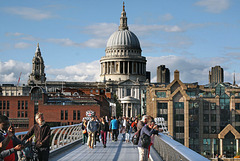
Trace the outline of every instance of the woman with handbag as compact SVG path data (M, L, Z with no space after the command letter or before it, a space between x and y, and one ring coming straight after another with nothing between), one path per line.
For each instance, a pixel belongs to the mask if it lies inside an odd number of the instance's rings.
M87 143L88 136L87 129L87 125L88 121L85 119L84 119L82 124L82 128L83 140L82 144L83 146L86 142Z

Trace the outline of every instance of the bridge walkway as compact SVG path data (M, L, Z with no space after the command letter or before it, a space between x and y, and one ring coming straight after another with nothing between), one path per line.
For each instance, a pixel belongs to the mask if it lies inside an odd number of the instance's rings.
M50 161L81 161L88 161L92 160L97 161L129 161L138 161L139 159L138 152L138 148L131 143L127 143L120 140L122 136L119 135L118 140L119 141L113 142L110 140L107 141L106 148L104 148L102 142L97 142L97 144L95 148L94 149L90 149L87 145L88 144L82 145L81 143L76 145L73 147L55 156L50 157Z

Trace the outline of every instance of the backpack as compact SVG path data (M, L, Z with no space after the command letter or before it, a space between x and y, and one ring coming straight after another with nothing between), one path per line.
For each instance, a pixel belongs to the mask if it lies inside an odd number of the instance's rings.
M141 131L141 129L140 129L133 135L132 140L133 145L138 145L139 140Z
M140 138L141 144L143 148L148 148L151 142L151 137L146 134L142 134Z

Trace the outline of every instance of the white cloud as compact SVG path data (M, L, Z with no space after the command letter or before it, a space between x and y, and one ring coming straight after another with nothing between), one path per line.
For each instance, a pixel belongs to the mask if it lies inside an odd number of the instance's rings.
M226 60L213 58L214 59L205 59L181 57L177 56L169 55L170 56L152 57L147 57L147 70L151 72L152 82L156 82L156 76L157 66L164 65L166 65L166 68L169 68L171 75L171 82L173 79L173 75L175 70L178 70L180 73L180 79L181 79L183 83L188 83L199 82L199 84L208 84L208 76L210 68L217 65L221 65L221 67L225 70L227 69L226 66L227 65L223 66L220 64L226 63ZM230 78L227 74L227 78L225 75L225 80L231 82L233 78ZM226 71L224 72L227 73Z
M229 8L230 4L230 0L201 0L197 2L194 4L200 6L205 7L206 11L213 13L220 13L225 10Z
M100 65L98 60L88 63L80 63L75 65L64 67L66 68L60 69L46 69L47 77L48 75L48 80L52 80L67 81L79 82L84 81L90 81L90 82L99 80L100 70Z
M17 36L15 37L20 36L24 35L25 34L16 32L14 33L8 32L4 34L7 36Z
M84 28L83 32L86 34L88 34L103 38L109 37L111 34L118 30L118 25L114 23L100 23L92 25L91 25Z
M14 48L20 49L24 49L29 47L32 46L31 44L23 42L18 42L20 43L16 43L14 46Z
M172 32L183 32L184 30L180 27L176 25L171 26L169 25L131 25L130 28L131 26L131 31L137 32L140 35L146 35L150 33L152 34L153 32L157 31Z
M28 79L28 76L31 70L31 65L28 63L19 62L14 60L10 60L6 62L1 62L0 60L0 84L9 83L17 84L20 73L22 72L21 79L20 79L23 84L26 84Z
M35 20L40 20L47 19L55 17L54 15L53 15L49 12L37 9L25 7L7 7L9 8L4 8L3 10L8 13L18 15L26 19Z

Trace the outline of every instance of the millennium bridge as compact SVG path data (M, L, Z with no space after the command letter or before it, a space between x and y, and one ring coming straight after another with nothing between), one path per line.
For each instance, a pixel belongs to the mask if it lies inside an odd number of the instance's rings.
M112 142L108 137L107 148L103 148L102 142L98 143L94 149L90 149L86 144L82 145L82 124L77 124L73 125L56 127L52 127L51 130L50 160L51 161L84 161L88 161L92 160L97 161L138 161L139 159L137 146L131 143L123 142L121 139L122 135L119 135L118 141ZM155 137L154 144L151 148L150 153L149 160L156 161L205 161L210 160L197 153L174 140L170 137L160 132L159 135ZM20 132L15 135L20 137L26 134L28 132Z

